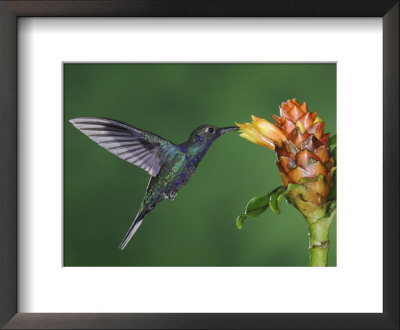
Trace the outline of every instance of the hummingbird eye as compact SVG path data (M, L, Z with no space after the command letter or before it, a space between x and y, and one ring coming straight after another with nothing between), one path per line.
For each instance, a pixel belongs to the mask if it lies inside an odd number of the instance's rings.
M210 127L209 127L207 131L210 133L214 133L214 128Z

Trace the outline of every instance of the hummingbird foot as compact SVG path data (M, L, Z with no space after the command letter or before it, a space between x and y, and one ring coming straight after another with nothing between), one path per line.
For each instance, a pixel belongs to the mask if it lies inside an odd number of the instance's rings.
M172 191L171 193L170 191L169 198L172 202L173 201L177 195L177 192L176 191Z

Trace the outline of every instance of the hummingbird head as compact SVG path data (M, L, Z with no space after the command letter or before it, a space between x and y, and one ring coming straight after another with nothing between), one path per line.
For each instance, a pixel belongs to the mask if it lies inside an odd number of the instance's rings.
M227 127L221 128L211 125L202 125L198 127L190 134L189 141L193 143L194 144L203 144L207 145L213 142L219 137L227 132L231 131L236 130L239 128L237 127Z

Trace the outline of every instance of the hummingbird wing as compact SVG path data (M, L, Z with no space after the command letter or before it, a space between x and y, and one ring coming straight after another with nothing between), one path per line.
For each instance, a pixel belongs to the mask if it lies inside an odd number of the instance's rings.
M120 158L145 170L152 176L157 176L169 153L176 151L178 148L175 144L156 135L139 129L125 123L118 121L104 118L92 117L80 117L69 120L73 125L83 133L102 147L106 149Z

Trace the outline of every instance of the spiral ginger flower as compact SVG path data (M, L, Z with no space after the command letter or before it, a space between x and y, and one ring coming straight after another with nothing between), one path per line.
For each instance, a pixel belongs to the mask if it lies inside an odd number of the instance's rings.
M276 163L278 167L284 188L279 189L267 196L271 198L281 194L303 214L310 228L310 249L328 249L327 231L333 216L332 210L336 208L336 202L332 206L332 200L328 200L333 184L335 165L335 161L329 145L329 133L324 133L325 123L321 118L317 116L317 112L309 112L306 103L301 104L295 99L290 99L280 105L280 117L273 116L275 124L264 119L252 116L252 123L238 124L240 136L252 142L275 151L277 158ZM324 233L320 235L321 225L325 226ZM318 227L319 234L315 236L315 227ZM331 218L328 222L324 220L328 214ZM241 216L251 216L250 213Z

